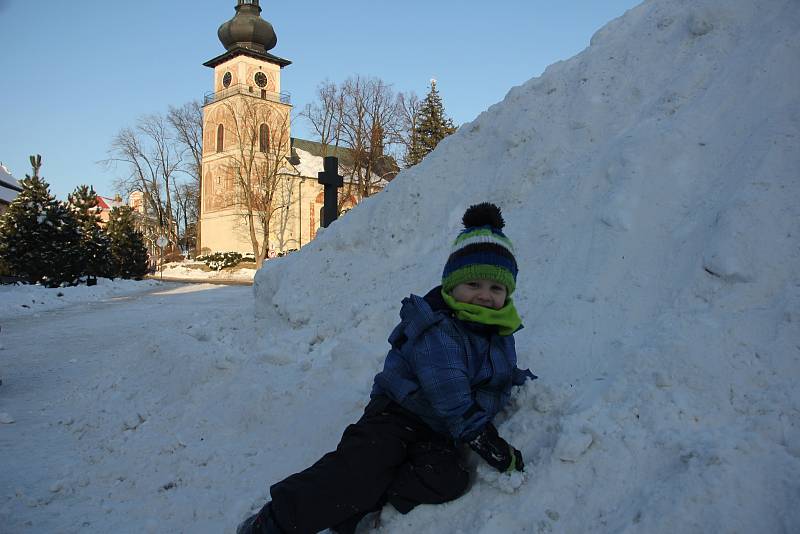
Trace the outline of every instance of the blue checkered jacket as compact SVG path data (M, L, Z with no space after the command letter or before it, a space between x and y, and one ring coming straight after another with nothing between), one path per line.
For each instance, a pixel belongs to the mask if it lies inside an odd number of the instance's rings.
M400 313L401 321L388 337L391 348L386 357L383 370L375 377L371 396L384 395L418 416L436 431L460 441L468 441L480 432L508 402L512 385L522 385L527 378L536 378L530 371L518 369L513 336L499 336L493 327L462 321L454 317L450 309L444 302L437 286L423 298L413 295L403 300Z

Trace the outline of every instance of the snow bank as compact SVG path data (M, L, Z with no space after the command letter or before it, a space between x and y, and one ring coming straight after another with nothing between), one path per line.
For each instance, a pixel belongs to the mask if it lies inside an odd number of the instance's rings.
M530 366L542 379L520 392L501 431L531 459L523 485L511 491L479 467L473 491L448 507L430 507L388 521L389 531L435 532L445 517L453 531L488 532L532 530L628 532L789 531L800 529L800 515L793 503L800 490L800 395L794 384L800 370L798 316L800 311L799 248L800 197L798 136L800 71L799 6L793 1L647 1L597 32L587 50L509 92L506 99L464 126L418 166L401 174L382 194L367 200L299 253L268 264L256 274L256 306L272 345L301 338L309 347L306 353L286 347L290 356L273 373L292 372L298 366L323 366L328 375L349 374L345 381L328 380L294 399L302 406L330 400L333 388L346 387L364 395L386 349L385 338L396 319L399 299L435 285L465 206L488 199L502 205L521 268L517 302L527 328L517 335L521 367ZM357 395L347 395L341 406L355 416Z
M215 271L206 271L192 266L205 265L201 262L186 262L184 263L175 263L165 264L163 268L163 276L167 278L199 280L218 281L252 281L257 270L245 267ZM162 271L158 270L155 276L162 276Z
M55 288L48 288L38 285L0 285L0 320L39 313L80 303L96 302L114 297L123 296L143 292L161 283L154 280L135 281L130 280L98 278L97 285L89 287L84 285L71 287Z

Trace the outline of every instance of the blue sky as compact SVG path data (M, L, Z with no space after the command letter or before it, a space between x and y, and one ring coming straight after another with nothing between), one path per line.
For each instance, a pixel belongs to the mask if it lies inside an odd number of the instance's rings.
M92 184L101 195L110 196L115 192L113 182L124 170L108 169L96 163L106 158L110 140L121 128L134 125L138 117L202 98L212 87L212 70L201 64L225 51L215 35L219 25L233 16L236 0L0 0L0 71L4 77L0 111L0 159L18 179L30 172L28 156L38 152L43 158L42 174L60 199L81 183ZM634 0L502 0L491 2L440 0L392 2L381 0L346 0L341 2L261 0L262 16L274 26L279 44L270 52L294 62L282 72L282 89L291 94L295 115L315 98L317 85L327 79L338 83L352 75L376 76L391 84L396 91L415 91L421 98L427 91L428 81L435 77L448 114L459 124L469 121L501 98L514 86L540 74L548 64L571 57L585 48L595 30L641 2ZM314 138L301 119L293 120L292 136Z

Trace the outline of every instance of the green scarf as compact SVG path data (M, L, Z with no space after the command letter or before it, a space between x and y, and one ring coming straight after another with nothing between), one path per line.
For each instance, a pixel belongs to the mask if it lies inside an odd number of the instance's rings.
M457 318L461 320L487 325L497 326L499 335L504 336L511 335L521 327L521 320L515 308L511 297L507 298L506 304L500 309L494 309L476 305L456 301L451 295L442 290L441 294L448 306L454 311Z

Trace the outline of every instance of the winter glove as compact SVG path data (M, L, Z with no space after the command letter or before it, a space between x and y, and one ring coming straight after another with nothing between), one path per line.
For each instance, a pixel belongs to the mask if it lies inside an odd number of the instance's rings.
M523 471L524 467L523 459L520 451L516 449L498 435L496 428L492 423L488 423L480 434L468 442L471 448L485 460L490 465L499 471L509 473L515 471Z

